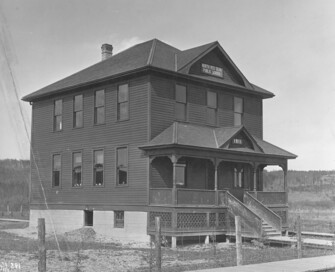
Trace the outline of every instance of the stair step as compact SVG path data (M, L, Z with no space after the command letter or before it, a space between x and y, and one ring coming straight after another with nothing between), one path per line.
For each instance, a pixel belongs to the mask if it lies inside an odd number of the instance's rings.
M281 233L277 232L279 233L276 233L266 234L266 237L270 237L281 236Z

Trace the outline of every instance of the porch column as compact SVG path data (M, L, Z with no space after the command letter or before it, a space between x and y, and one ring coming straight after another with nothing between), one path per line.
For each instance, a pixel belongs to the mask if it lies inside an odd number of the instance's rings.
M257 192L257 170L258 166L259 165L255 164L253 166L253 191L256 192Z
M176 186L176 166L178 159L179 158L175 155L171 155L170 158L173 165L173 180L172 197L172 204L175 205L177 204L177 197L176 193L177 195Z
M215 170L214 175L214 190L217 191L218 189L218 167L219 161L216 159L214 159L214 166Z
M285 197L285 201L287 205L288 203L288 192L287 177L287 165L284 165L282 168L284 172L284 185Z

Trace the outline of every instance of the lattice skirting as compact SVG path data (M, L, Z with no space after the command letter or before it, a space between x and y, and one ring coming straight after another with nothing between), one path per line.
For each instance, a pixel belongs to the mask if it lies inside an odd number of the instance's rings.
M196 213L178 212L176 216L176 229L181 230L187 230L220 229L226 229L227 225L226 218L226 213L222 212L218 213ZM161 225L162 229L167 228L172 228L172 212L150 212L149 217L149 227L154 229L155 223L155 217L161 217Z

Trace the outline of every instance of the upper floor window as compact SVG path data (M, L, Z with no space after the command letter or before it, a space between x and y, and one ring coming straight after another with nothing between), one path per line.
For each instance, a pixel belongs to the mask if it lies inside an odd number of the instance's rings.
M74 151L72 160L73 162L73 166L72 173L73 171L72 180L72 186L76 187L80 187L82 184L82 153L80 152L75 152Z
M212 125L216 125L217 119L217 92L207 91L207 123Z
M94 153L94 170L93 168L94 174L94 185L98 186L102 186L104 181L104 154L103 150L95 150Z
M186 121L186 115L187 97L187 93L186 86L180 85L177 84L175 90L175 97L176 101L175 108L175 117L177 120Z
M95 92L95 98L94 117L94 123L97 124L101 124L105 123L105 92L104 90L100 90Z
M60 186L61 176L61 156L60 154L56 154L54 155L53 156L53 162L52 181L52 186L54 187L58 187Z
M118 100L117 107L117 120L121 121L124 120L128 120L129 118L129 88L128 84L123 84L125 85L119 85L118 88L118 93L117 102Z
M243 99L239 97L234 97L234 126L237 126L242 125L243 107Z
M74 108L73 117L73 127L76 128L83 127L83 95L75 95L73 101L73 110Z
M58 99L60 100L55 100L54 105L54 131L61 131L62 129L62 99Z
M117 148L117 185L127 185L128 183L128 148L126 147L119 147L121 148Z

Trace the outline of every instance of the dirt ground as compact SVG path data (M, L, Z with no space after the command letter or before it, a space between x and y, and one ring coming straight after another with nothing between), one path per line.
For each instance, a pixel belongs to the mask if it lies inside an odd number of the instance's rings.
M57 243L54 235L46 237L47 259L47 272L104 272L109 271L121 272L154 271L156 250L150 248L150 243L142 243L132 242L124 243L96 233L93 229L83 228L57 236ZM199 269L229 266L233 266L236 262L235 247L234 243L213 243L207 244L194 242L180 245L174 250L168 247L162 247L162 263L164 272L176 272ZM0 229L0 272L18 271L30 272L37 271L38 263L38 251L37 230L30 228L23 228L19 229ZM287 259L296 258L296 249L293 247L271 248L260 242L251 242L243 244L243 256L245 264L252 263L266 262ZM331 252L305 250L304 257L332 254Z

